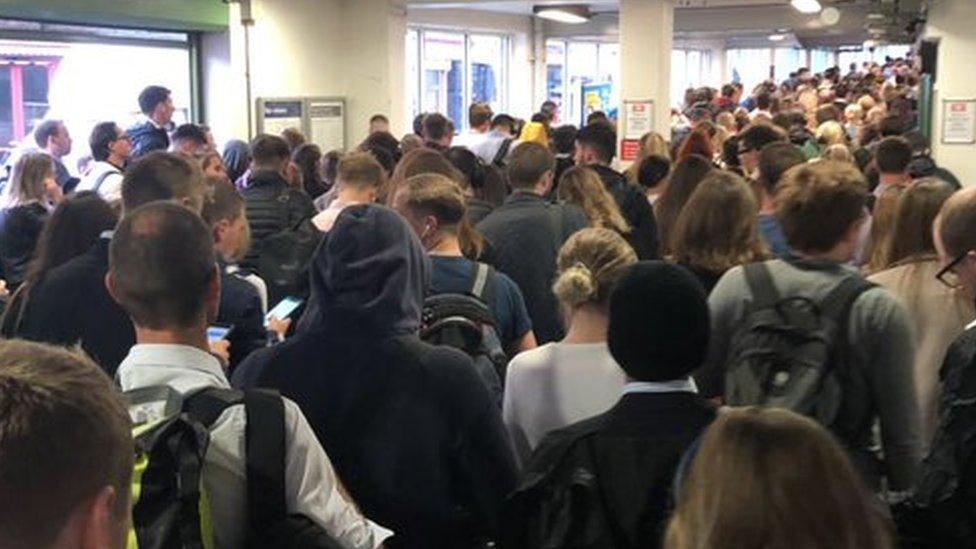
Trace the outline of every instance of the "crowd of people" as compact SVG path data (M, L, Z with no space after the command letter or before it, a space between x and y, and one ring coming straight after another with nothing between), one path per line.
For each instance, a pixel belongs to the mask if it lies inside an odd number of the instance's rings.
M5 282L0 355L0 547L312 547L467 548L976 547L976 194L935 163L917 126L917 73L902 59L816 74L802 68L780 84L765 81L747 95L739 84L689 90L667 136L648 133L632 166L618 164L616 122L595 111L582 128L556 124L559 109L549 101L527 123L477 102L469 108L467 132L439 113L419 114L410 133L397 140L381 113L369 121L369 137L353 151L323 151L295 130L227 143L219 153L205 125L173 126L170 90L148 86L138 98L145 120L127 130L110 121L95 125L89 140L93 163L77 178L61 162L73 144L63 123L47 119L34 130L38 148L13 160L0 213L0 269Z

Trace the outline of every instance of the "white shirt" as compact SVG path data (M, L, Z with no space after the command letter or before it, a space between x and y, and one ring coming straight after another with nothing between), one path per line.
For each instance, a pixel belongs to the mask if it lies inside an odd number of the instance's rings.
M479 132L472 130L470 130L455 137L452 142L452 146L462 146L472 151L486 141L488 137L488 132Z
M611 356L607 344L603 342L590 344L551 343L517 355L508 366L503 404L503 418L509 433L517 459L521 465L526 462L534 449L549 432L604 412L618 401L626 381L626 375Z
M87 191L93 191L101 178L103 174L107 174L98 189L98 193L105 201L114 201L121 200L121 192L123 177L122 171L117 167L106 161L97 161L92 164L91 172L76 186L76 192Z
M363 517L353 503L344 498L339 489L339 482L331 463L297 405L289 399L284 399L286 430L286 450L285 485L287 511L307 516L345 546L351 548L376 548L393 533ZM245 410L242 404L226 409L214 424L203 468L203 485L210 499L214 539L216 548L243 548L246 529L246 495ZM140 345L134 346L119 368L117 377L124 391L158 385L168 385L181 394L205 387L231 388L216 358L196 348L179 345Z

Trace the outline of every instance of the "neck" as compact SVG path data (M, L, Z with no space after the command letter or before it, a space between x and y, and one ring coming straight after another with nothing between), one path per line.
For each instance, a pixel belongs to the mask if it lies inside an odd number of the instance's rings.
M58 159L60 159L62 155L58 154L53 147L50 147L44 150L52 157Z
M801 257L810 260L831 262L840 264L845 263L851 260L852 255L848 249L845 246L839 245L827 252L816 253L798 252Z
M135 329L136 333L137 344L177 345L183 345L196 348L209 353L209 345L207 339L205 326L196 326L189 328L183 328L168 330L158 330L136 325Z
M154 115L150 115L149 117L152 122L156 125L161 127L165 127L167 123L160 120Z
M347 202L368 203L373 202L373 195L371 190L361 189L353 187L341 186L337 192L337 199L343 202Z
M906 175L902 173L890 174L892 173L880 173L879 176L879 186L886 187L899 185L905 183L906 179Z
M762 198L760 208L760 213L770 215L775 212L775 206L773 198L768 192L762 191Z
M607 338L608 320L606 313L595 305L589 304L574 308L568 315L567 323L569 328L565 337L561 342L575 344L598 343L605 342Z
M463 256L458 237L454 235L440 234L439 236L439 240L432 245L429 249L429 255L433 256L452 257L461 257Z
M106 161L116 167L120 168L124 167L125 163L125 158L119 155L114 154L110 154Z

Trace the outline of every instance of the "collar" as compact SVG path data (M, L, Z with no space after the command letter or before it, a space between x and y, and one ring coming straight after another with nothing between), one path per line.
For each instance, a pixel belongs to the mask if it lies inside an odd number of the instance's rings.
M698 389L696 383L691 377L685 379L660 382L652 382L632 381L627 383L624 387L623 394L632 394L636 393L653 394L683 392L698 394Z
M116 377L123 391L158 385L168 385L183 394L204 387L231 388L218 360L212 355L194 347L172 344L138 344L132 347L128 355L119 367Z
M101 233L100 232L99 238L101 239L110 240L113 238L114 234L114 230L106 230Z
M546 199L533 191L528 189L514 189L504 203L519 202L546 202Z

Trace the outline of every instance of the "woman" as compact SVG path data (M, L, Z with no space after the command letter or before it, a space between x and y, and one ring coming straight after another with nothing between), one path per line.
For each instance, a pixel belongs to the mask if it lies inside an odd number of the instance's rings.
M557 262L557 277L552 288L562 306L568 329L564 339L514 357L508 368L503 408L503 416L519 461L524 463L541 440L548 432L605 411L619 399L626 377L610 354L607 342L609 298L616 281L637 259L635 252L619 234L609 229L591 228L575 233L561 248Z
M642 136L640 143L637 159L635 161L625 173L628 182L635 184L638 180L638 167L644 159L652 155L659 155L671 160L670 147L667 141L658 132L649 132Z
M690 156L695 155L699 155L711 161L714 157L714 151L711 137L708 132L701 129L697 129L690 133L680 147L676 155L676 159L679 163Z
M22 315L30 296L30 291L47 273L70 260L87 252L95 243L102 232L113 229L117 222L117 216L113 208L94 192L82 192L63 202L54 210L41 232L37 242L35 258L31 262L21 285L11 297L0 323L0 334L9 338L18 336Z
M468 219L473 226L485 218L492 211L503 203L507 194L504 180L496 168L487 166L480 158L465 147L451 147L445 154L446 158L462 175L461 186L467 197L467 213Z
M878 198L872 211L869 239L863 255L867 262L864 268L865 272L869 274L878 272L890 264L886 257L893 227L895 215L901 197L906 188L902 185L895 185L884 190Z
M417 175L432 173L443 175L458 183L463 179L463 175L439 152L428 148L423 148L412 151L404 156L397 165L385 188L379 191L377 202L392 206L396 191L410 178Z
M878 504L857 475L844 450L828 432L814 421L783 409L751 407L731 410L719 416L705 434L678 496L676 509L668 527L665 543L667 549L795 548L812 549L888 549L893 547L891 529L877 508Z
M671 162L669 158L665 156L656 154L652 154L643 159L637 166L637 183L644 191L650 204L653 206L663 191L666 187L668 178L671 172Z
M670 177L668 184L654 205L654 211L664 255L671 254L669 234L676 222L679 215L685 204L703 179L712 172L714 166L707 158L697 155L692 155L677 163Z
M28 153L21 157L16 164L11 177L8 204L0 213L0 266L9 291L14 291L23 281L44 224L48 217L50 209L63 202L64 196L56 181L54 162L50 156L45 153Z
M701 182L690 198L677 220L671 236L672 260L690 270L699 279L706 291L710 293L724 273L733 267L766 259L768 253L758 231L758 207L754 192L743 179L729 172L715 171Z
M306 144L298 147L293 154L292 158L302 175L302 184L305 191L313 200L325 193L328 189L322 174L323 172L322 153L318 146L313 144Z
M939 371L950 344L976 315L972 302L939 282L934 276L941 268L933 241L931 226L942 205L953 193L953 189L943 181L933 178L920 180L904 192L896 208L891 235L887 245L886 262L883 270L871 276L869 280L884 287L901 300L908 311L913 323L916 342L915 377L916 392L921 414L922 439L926 447L931 443L937 421L937 409L939 385Z
M611 229L626 238L631 231L629 226L621 214L614 198L606 189L596 172L584 167L575 167L566 171L559 182L558 191L559 200L577 206L585 212L591 227Z

